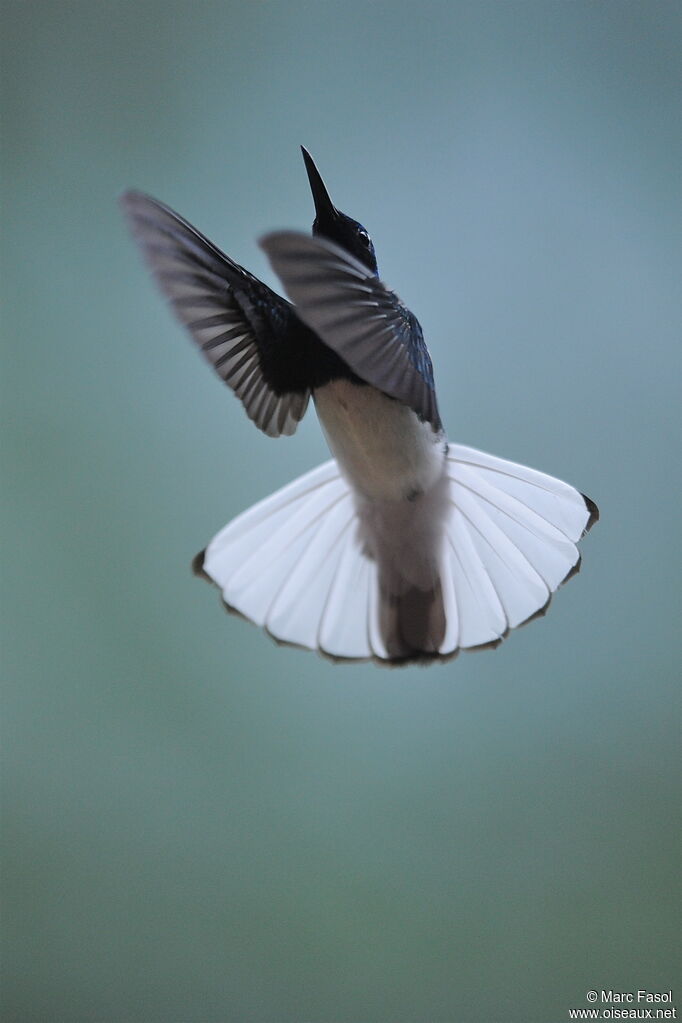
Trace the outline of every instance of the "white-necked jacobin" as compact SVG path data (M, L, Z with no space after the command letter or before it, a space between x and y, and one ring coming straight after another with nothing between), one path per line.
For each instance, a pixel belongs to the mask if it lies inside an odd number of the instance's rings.
M264 627L275 640L310 648L337 660L373 659L384 665L449 659L461 649L498 645L511 629L546 611L553 592L580 567L576 544L599 516L594 502L554 477L447 441L438 411L431 360L417 319L379 278L374 246L364 226L336 209L309 152L301 148L316 208L312 236L290 230L267 234L260 243L291 301L285 300L225 254L167 206L134 190L123 195L122 204L148 263L174 311L209 362L240 399L250 419L270 437L293 434L312 397L333 458L260 502L227 525L195 559L195 570L219 586L225 605Z

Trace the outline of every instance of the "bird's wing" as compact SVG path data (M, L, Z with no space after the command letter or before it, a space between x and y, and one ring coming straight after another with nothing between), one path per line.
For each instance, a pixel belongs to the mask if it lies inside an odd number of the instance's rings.
M306 410L309 399L309 389L293 379L283 390L281 368L289 362L296 362L296 335L304 328L290 304L229 258L186 221L168 207L148 196L131 190L122 197L121 203L148 264L181 323L186 327L203 354L240 399L250 419L269 436L292 435Z
M328 240L290 231L269 233L259 241L301 319L364 381L407 405L437 430L441 427L436 400L431 360L418 321L395 294L354 257Z

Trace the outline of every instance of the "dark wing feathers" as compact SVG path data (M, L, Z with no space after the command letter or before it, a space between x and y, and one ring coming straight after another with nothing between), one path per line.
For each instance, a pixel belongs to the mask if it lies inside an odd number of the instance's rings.
M419 323L394 292L389 289L358 260L328 240L288 231L267 234L260 242L301 319L363 380L390 396L403 402L437 430L441 428L435 395L432 365Z
M170 301L176 316L187 329L207 360L241 400L248 415L262 431L271 436L293 433L305 412L310 394L308 387L295 379L298 335L303 327L290 304L228 257L186 221L165 205L139 192L127 192L122 199L122 205L144 255L162 290Z

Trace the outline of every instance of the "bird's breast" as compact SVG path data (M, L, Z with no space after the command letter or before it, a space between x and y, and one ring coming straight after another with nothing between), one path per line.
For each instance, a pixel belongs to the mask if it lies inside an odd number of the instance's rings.
M443 473L445 462L445 440L443 434L435 434L430 424L421 421L411 408L368 385L359 385L347 380L337 379L315 390L314 398L318 415L332 453L349 481L362 496L371 500L412 500L430 489Z

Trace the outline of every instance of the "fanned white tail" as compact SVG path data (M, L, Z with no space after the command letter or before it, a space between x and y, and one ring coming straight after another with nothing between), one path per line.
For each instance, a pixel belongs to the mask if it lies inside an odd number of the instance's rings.
M579 566L577 543L598 516L597 507L574 488L554 478L467 447L449 445L441 493L427 514L420 510L429 494L401 506L398 523L391 519L389 534L399 534L388 551L372 523L393 512L384 505L371 510L355 494L332 459L247 510L223 529L196 560L196 568L219 586L226 604L265 629L276 640L316 650L334 659L373 659L386 664L449 658L461 649L497 644L512 629L545 610L553 593ZM435 549L423 552L426 570L420 573L414 562L415 543L424 534ZM437 529L433 529L433 508L438 508Z

